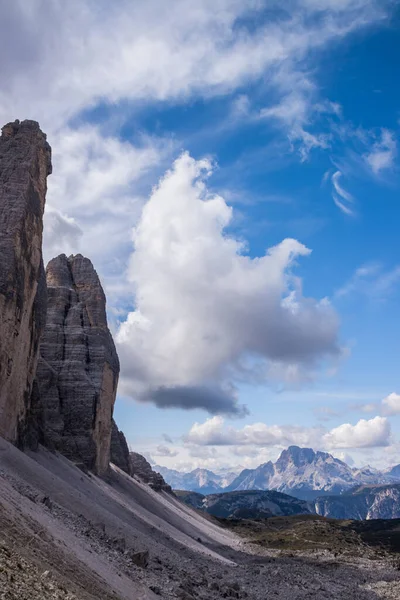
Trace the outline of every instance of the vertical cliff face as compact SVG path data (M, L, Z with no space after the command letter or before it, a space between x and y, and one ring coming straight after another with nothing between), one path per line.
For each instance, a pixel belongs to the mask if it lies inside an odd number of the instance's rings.
M13 442L18 442L21 424L25 419L38 357L39 339L44 327L46 314L46 288L42 256L42 235L47 176L51 173L51 150L37 122L27 120L10 123L3 127L0 139L0 435Z
M32 397L32 411L40 432L38 440L99 474L104 474L109 465L113 407L115 400L119 371L119 363L113 340L107 325L105 306L105 296L97 274L90 260L80 255L68 257L61 255L49 262L46 271L48 298L47 323L40 345L40 356Z

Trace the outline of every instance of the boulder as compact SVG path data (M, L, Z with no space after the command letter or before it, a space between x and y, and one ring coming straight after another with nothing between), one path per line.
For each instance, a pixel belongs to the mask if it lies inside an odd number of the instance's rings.
M147 568L147 567L149 563L149 553L147 550L143 551L136 551L132 549L129 549L126 553L126 554L133 564L134 564L139 567L143 568Z

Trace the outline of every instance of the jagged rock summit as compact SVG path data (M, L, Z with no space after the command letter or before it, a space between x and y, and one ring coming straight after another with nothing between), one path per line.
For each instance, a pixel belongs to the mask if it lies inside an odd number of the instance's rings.
M119 362L114 343L107 324L105 295L98 276L90 260L79 254L67 258L63 253L49 262L46 271L48 298L47 323L40 345L40 356L32 396L32 410L38 433L37 441L60 452L70 459L101 475L107 471L109 465L113 407L115 401L119 372Z
M39 339L45 324L46 308L46 288L42 256L43 215L47 185L46 180L51 171L51 149L37 121L25 120L9 123L3 127L0 139L0 420L0 435L10 441L18 442L29 405L29 400L38 357Z
M282 452L275 464L270 461L261 465L255 469L244 470L232 483L227 490L272 489L295 496L302 499L310 500L322 494L333 494L340 493L352 487L361 481L362 474L357 473L345 463L325 452L315 451L310 448L302 448L295 446L291 446Z

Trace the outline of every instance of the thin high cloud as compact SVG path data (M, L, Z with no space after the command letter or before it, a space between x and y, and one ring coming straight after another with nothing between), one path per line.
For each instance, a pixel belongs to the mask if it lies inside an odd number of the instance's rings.
M300 280L292 274L296 259L309 256L310 250L295 239L287 239L267 250L263 256L251 258L247 255L245 243L225 233L234 213L222 197L208 192L206 181L213 168L208 160L196 161L187 154L183 154L161 180L144 207L140 220L134 231L134 248L129 265L129 279L135 306L121 326L117 336L117 341L121 364L120 393L145 402L152 402L161 407L201 408L213 414L224 413L243 414L245 409L237 404L235 385L238 381L264 382L273 379L301 382L312 374L322 360L337 360L341 354L338 339L338 319L328 301L303 297Z
M315 85L309 81L307 77L302 77L291 82L290 87L297 89L286 94L281 100L279 104L264 108L260 111L259 118L278 121L284 128L292 149L297 149L302 162L306 161L313 149L328 149L333 138L330 133L311 132L314 123L323 115L340 115L340 105L327 101L317 102L316 98L317 94ZM289 81L285 81L285 85L289 85Z
M383 265L377 262L368 262L357 268L349 280L340 288L335 293L335 298L339 299L348 297L354 295L362 295L367 297L374 301L383 301L390 297L400 283L400 265L396 265L390 269L386 270Z
M354 208L356 200L343 184L343 179L354 182L361 179L367 181L373 180L381 184L390 182L396 173L396 165L398 154L398 143L395 131L384 128L378 128L366 129L360 126L355 127L351 122L340 119L338 123L332 124L330 133L336 142L340 142L340 151L336 148L331 159L336 168L332 176L332 197L337 207L344 213L350 216L355 214ZM324 176L323 183L325 183L332 171L328 170ZM340 158L338 152L342 154Z
M354 405L350 408L357 410L361 410L366 413L371 412L375 412L379 413L383 416L388 417L400 415L400 394L393 392L386 396L378 403L360 404Z
M347 190L346 191L341 183L342 174L339 170L334 172L331 178L333 189L332 195L335 205L344 213L350 216L354 216L354 211L352 206L354 203L354 198Z
M153 456L156 457L168 457L172 458L178 455L178 451L170 447L161 444L159 445L158 445L155 452L153 452Z

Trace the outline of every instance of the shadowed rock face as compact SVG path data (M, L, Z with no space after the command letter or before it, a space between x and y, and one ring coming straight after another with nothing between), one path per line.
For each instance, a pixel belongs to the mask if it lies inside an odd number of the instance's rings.
M46 288L42 256L42 235L47 176L51 173L51 149L37 122L27 120L22 122L16 121L3 126L0 141L0 435L13 442L18 442L28 407L38 356L39 339L44 327L46 314Z
M40 356L32 396L32 413L37 425L38 434L36 442L41 442L101 475L107 471L109 462L113 411L119 374L119 362L112 337L107 325L105 306L106 302L102 286L90 260L79 255L68 257L61 255L49 262L46 271L48 298L47 323L40 344Z
M130 468L129 449L126 440L125 436L122 431L119 430L117 425L113 419L112 424L111 444L110 461L128 474L131 472Z

